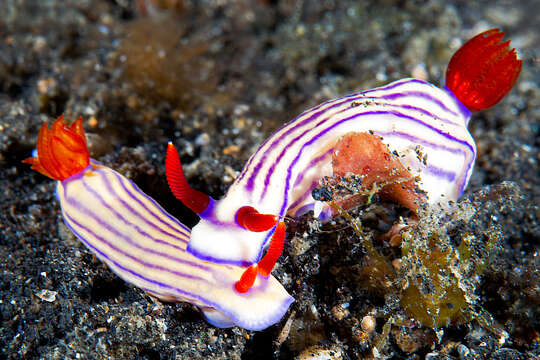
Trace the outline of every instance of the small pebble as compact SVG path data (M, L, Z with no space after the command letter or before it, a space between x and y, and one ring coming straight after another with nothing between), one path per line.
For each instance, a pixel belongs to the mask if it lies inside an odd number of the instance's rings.
M376 321L374 317L369 315L363 317L360 324L361 324L361 328L365 331L369 333L374 331L376 325Z
M308 348L302 351L297 358L297 360L338 360L343 359L343 352L341 348L337 347L327 347L316 345Z
M54 302L56 299L56 295L59 294L55 291L44 289L37 293L36 294L37 298L38 297L42 300L48 302Z

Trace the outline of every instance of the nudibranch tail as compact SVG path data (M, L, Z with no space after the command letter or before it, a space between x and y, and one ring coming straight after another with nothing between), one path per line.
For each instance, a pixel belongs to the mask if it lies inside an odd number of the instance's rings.
M192 188L188 183L185 177L177 150L170 141L167 148L166 163L166 174L168 183L171 190L175 197L182 202L193 211L198 214L200 214L206 210L210 201L210 196Z
M510 41L500 42L505 34L497 29L491 29L480 34L467 41L453 56L448 66L446 77L446 87L471 111L478 111L491 107L500 101L511 89L517 80L522 66L522 60L518 60L515 49L509 49Z
M243 273L239 281L235 283L235 289L240 293L246 293L252 287L258 273L265 277L269 276L272 270L283 250L285 235L285 222L279 222L271 238L269 247L264 257L257 263L248 267Z
M80 118L70 126L65 125L63 121L63 114L57 118L49 130L46 123L43 124L38 135L37 148L37 157L29 158L22 162L31 164L33 169L50 178L57 180L64 180L82 171L89 165L90 159L89 153L82 125L82 118Z

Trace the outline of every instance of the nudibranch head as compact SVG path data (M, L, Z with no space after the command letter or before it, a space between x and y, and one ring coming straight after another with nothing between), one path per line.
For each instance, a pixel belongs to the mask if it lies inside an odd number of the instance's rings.
M489 108L498 103L510 90L516 82L522 67L522 61L517 59L515 49L509 49L510 41L500 42L505 34L497 29L491 29L480 34L467 41L453 56L448 66L446 77L446 87L471 111L477 111Z
M218 201L199 191L192 188L188 183L183 172L181 163L176 149L173 144L169 142L166 159L166 174L168 183L173 195L201 217L201 221L192 230L190 242L187 251L204 260L216 263L223 263L246 266L256 263L262 256L261 243L269 243L278 223L278 215L260 213L252 204L247 204ZM196 248L192 247L193 243L199 244Z
M37 147L37 156L32 158L26 159L22 162L31 164L33 169L50 178L57 180L64 180L82 171L89 165L90 157L83 129L82 118L80 118L68 127L63 121L63 114L53 124L50 130L45 122L42 126L38 136Z

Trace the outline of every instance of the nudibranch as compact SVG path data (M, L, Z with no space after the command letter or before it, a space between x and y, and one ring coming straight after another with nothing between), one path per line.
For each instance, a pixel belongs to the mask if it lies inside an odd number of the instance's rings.
M402 79L381 87L352 94L325 102L303 113L280 128L258 148L222 199L217 201L202 193L192 189L186 182L179 161L169 162L166 167L171 188L177 197L200 216L201 220L192 230L187 251L199 258L215 263L249 266L261 258L265 247L285 216L295 217L309 210L322 219L331 217L331 209L325 204L313 198L312 191L322 177L352 170L372 183L397 176L415 180L402 185L404 194L393 194L395 198L402 199L402 204L414 211L422 203L432 204L455 200L463 193L471 175L476 155L475 143L467 128L472 112L488 108L498 103L513 86L521 70L521 63L514 49L509 49L509 41L502 42L503 33L496 28L477 35L463 45L453 56L448 66L445 87L439 88L425 81L412 78ZM345 140L358 148L354 161L363 166L337 167L342 151L349 147ZM169 145L168 158L173 158L176 149ZM245 273L256 273L252 266Z
M293 299L276 279L268 274L253 279L249 293L239 292L236 285L244 272L243 267L210 263L193 256L186 249L190 236L190 230L167 212L151 198L145 194L130 180L108 167L101 165L90 158L80 117L72 126L65 126L62 115L54 123L50 130L44 123L39 133L37 145L37 157L26 159L33 169L57 181L56 192L61 208L64 221L71 230L96 256L110 267L119 277L158 298L167 301L184 301L192 303L200 308L210 323L220 327L237 326L252 330L261 330L279 321L288 309ZM260 261L274 263L274 255Z

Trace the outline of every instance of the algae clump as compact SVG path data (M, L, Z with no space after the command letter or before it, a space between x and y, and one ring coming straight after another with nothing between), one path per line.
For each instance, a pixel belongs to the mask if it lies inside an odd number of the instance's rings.
M485 270L491 257L500 246L502 235L499 226L495 224L485 231L478 231L469 225L475 214L475 210L469 201L463 201L458 205L452 204L450 208L443 209L437 206L426 206L419 210L415 224L404 227L399 233L400 239L400 256L394 258L383 256L372 241L373 235L368 228L363 226L360 219L354 217L342 208L335 200L328 201L336 214L342 216L355 232L369 259L361 271L365 283L383 293L386 298L398 298L399 308L387 313L388 322L397 325L411 319L418 321L426 327L434 329L466 323L475 319L485 328L499 336L506 337L505 332L488 320L490 316L479 306L476 291ZM395 259L399 260L399 266L392 266ZM363 192L374 191L365 188ZM333 194L336 189L330 189Z

